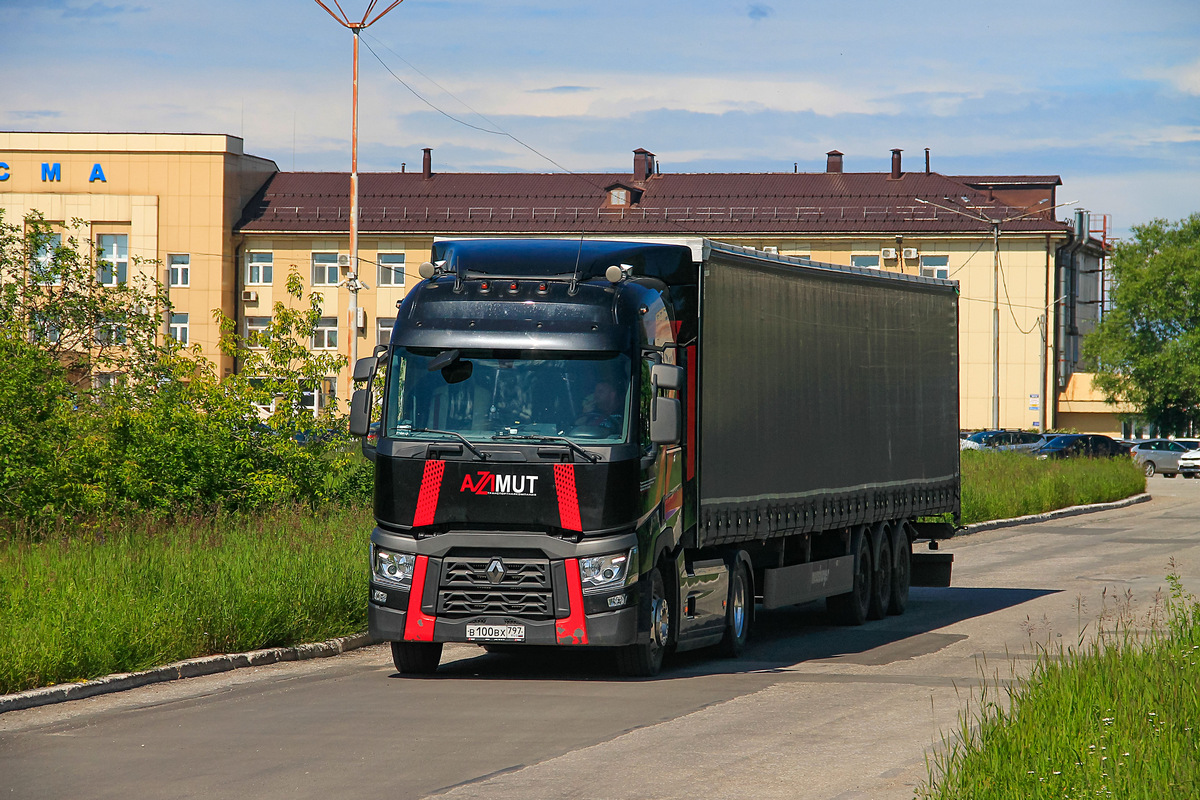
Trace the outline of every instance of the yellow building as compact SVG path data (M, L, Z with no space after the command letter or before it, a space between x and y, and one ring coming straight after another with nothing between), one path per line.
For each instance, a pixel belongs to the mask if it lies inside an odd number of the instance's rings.
M960 426L986 429L994 424L994 349L999 344L999 425L1006 428L1083 430L1119 434L1117 411L1090 395L1086 405L1080 400L1079 343L1100 314L1104 243L1091 235L1086 213L1067 224L1053 218L1058 176L947 176L925 169L906 173L896 149L890 172L844 172L842 153L830 152L824 173L662 174L651 152L636 149L629 173L543 174L519 173L437 173L426 148L421 170L361 174L357 313L350 313L349 173L280 173L271 161L244 155L239 138L213 135L0 133L0 205L10 221L37 207L52 221L88 220L86 237L127 236L129 256L158 260L177 312L187 316L187 336L228 371L238 366L221 361L211 310L219 307L246 331L265 325L292 269L323 299L323 324L310 346L349 356L353 340L361 357L388 336L400 302L437 239L476 236L578 236L680 241L705 237L788 255L960 281ZM349 370L327 380L324 402L349 396ZM179 265L188 265L187 285L178 283Z
M202 134L0 132L0 203L6 223L17 224L28 212L38 211L65 236L102 247L104 260L113 263L113 279L143 274L161 281L168 288L175 315L164 323L164 334L202 345L205 354L227 374L235 367L217 348L219 332L211 314L215 308L235 316L240 281L235 269L236 258L233 228L248 200L277 169L273 161L244 154L239 137Z

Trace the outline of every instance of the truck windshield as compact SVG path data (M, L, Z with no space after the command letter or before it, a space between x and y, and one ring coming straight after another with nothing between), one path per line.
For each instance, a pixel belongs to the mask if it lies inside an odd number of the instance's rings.
M509 350L444 350L421 348L396 348L388 373L386 436L393 438L423 437L436 430L460 435L476 442L515 436L564 436L574 440L598 443L620 443L629 440L631 358L621 353L563 353Z

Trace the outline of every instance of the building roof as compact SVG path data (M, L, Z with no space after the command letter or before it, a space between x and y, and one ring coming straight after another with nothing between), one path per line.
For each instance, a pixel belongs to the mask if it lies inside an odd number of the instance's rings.
M978 187L993 179L950 177L938 173L908 172L895 179L888 173L707 173L653 174L641 180L629 173L439 173L429 172L360 173L359 231L365 234L552 234L577 233L643 235L869 235L978 233L989 228L972 215L1001 220L1027 214L1004 225L1004 231L1064 233L1069 228L1046 213L1028 215L1029 208L1011 208ZM286 172L275 174L246 208L236 230L245 233L341 233L349 229L349 173ZM1061 183L1057 176L1001 177L1008 187L1048 191ZM640 190L639 203L626 207L610 205L607 189L619 184Z

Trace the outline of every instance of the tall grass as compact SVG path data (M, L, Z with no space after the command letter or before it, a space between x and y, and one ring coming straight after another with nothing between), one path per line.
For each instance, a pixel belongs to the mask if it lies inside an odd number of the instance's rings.
M962 481L962 523L966 524L1035 514L1069 506L1118 500L1145 491L1146 479L1140 468L1129 458L1093 459L1057 459L1037 460L1023 453L967 450L961 453Z
M1159 604L1140 622L1126 610L1115 619L1115 632L1096 634L1088 647L1041 655L1029 680L1009 691L1007 702L997 702L995 686L982 689L975 707L962 718L956 741L930 764L930 782L916 796L930 800L1028 800L1039 798L1062 800L1103 797L1154 800L1200 797L1200 605L1193 596L1184 596L1177 576L1171 575L1172 597L1167 602L1165 620L1157 615Z
M293 644L360 632L366 629L367 540L371 525L370 511L360 508L319 510L298 506L255 515L224 514L166 524L147 518L122 525L115 520L80 535L0 542L0 675L0 693L152 667L183 658Z

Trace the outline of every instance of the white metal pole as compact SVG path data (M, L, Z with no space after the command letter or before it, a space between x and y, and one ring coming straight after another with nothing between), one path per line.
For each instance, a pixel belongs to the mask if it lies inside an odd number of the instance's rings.
M358 232L359 198L357 160L358 138L358 71L359 27L352 25L353 41L353 73L351 197L349 229L350 266L347 281L349 293L348 316L349 362L346 373L344 397L348 397L352 388L349 376L358 357L357 334L358 305L357 301L358 285Z

